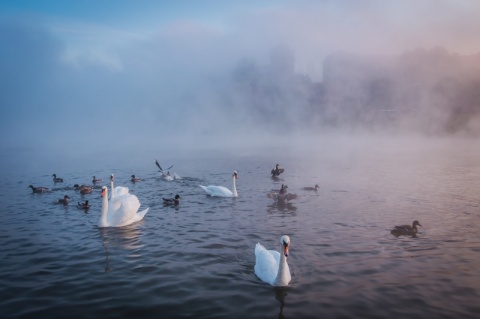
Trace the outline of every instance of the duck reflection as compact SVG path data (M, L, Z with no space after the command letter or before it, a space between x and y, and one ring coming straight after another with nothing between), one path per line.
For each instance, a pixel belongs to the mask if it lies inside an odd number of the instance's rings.
M269 214L282 213L282 215L288 214L292 216L296 216L296 212L297 208L293 203L286 203L276 202L267 206L267 211Z
M119 248L125 250L135 250L138 254L138 250L143 247L143 245L140 240L140 230L134 225L128 225L130 226L111 228L113 227L109 227L99 228L99 231L102 238L102 244L104 248L106 256L105 259L105 272L110 272L112 268L111 268L109 259L110 255L109 249Z

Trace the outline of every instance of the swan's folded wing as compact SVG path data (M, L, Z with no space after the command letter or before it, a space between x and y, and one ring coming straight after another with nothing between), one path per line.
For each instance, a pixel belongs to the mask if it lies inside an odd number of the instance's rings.
M280 257L279 253L275 251L269 251L264 248L261 244L257 243L255 248L256 262L254 269L255 273L261 280L271 284L273 283L277 275ZM272 252L277 254L279 256L275 256Z
M108 220L109 224L118 226L122 226L128 224L135 216L137 212L140 207L140 203L138 199L135 195L127 194L120 197L115 197L112 201L116 204L110 211L110 202L109 205Z
M149 209L150 208L146 208L146 209L135 214L134 218L133 219L132 221L131 219L131 223L132 223L142 220L148 211Z
M117 196L121 196L129 193L129 189L126 187L121 186L117 186L117 188L116 186L114 190L115 194L115 198Z
M210 185L206 187L201 185L198 185L203 189L211 196L228 197L232 197L233 195L232 191L231 191L227 188L223 186Z

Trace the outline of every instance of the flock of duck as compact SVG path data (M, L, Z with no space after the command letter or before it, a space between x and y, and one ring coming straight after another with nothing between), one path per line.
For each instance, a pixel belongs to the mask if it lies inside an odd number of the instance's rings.
M110 174L110 199L108 186L101 186L102 207L98 227L123 227L142 220L150 208L139 211L140 203L136 195L130 194L128 187L118 186L114 187L114 175ZM287 286L292 278L287 261L290 243L290 237L284 234L280 239L281 253L275 250L268 250L258 242L255 247L256 260L254 270L255 274L263 281L273 286ZM199 185L209 196L226 197L238 197L236 182L238 174L235 170L232 175L233 191L223 186L211 185L207 186ZM288 185L282 184L280 190L271 192L266 196L280 203L288 202L297 198L296 194L288 193ZM417 227L422 225L416 220L410 225L395 226L390 233L396 236L408 236L415 237L418 231ZM93 176L93 186L75 184L73 188L79 190L83 194L92 193L96 184L103 181ZM178 194L173 198L163 198L163 203L167 205L178 206L181 198ZM176 178L164 170L156 159L155 164L159 169L162 177L169 181ZM285 171L277 164L271 172L272 178L276 179ZM43 193L51 191L48 187L36 187L29 185L33 193ZM66 195L57 202L68 206L70 197ZM78 202L78 207L85 209L90 208L88 200L83 203ZM307 191L318 191L319 185L312 187L303 187ZM54 183L60 183L64 180L52 174ZM142 180L133 174L130 181L137 182Z

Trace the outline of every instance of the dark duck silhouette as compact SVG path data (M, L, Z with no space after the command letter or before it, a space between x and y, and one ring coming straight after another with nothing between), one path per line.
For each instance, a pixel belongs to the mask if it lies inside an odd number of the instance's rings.
M78 207L83 209L88 210L90 207L89 201L87 200L86 199L85 203L82 203L78 202Z
M59 199L58 202L59 203L63 204L64 205L68 205L69 201L69 199L70 199L68 195L65 195L63 199Z
M34 187L33 185L29 185L29 188L31 188L33 193L44 193L49 191L49 188L45 187Z
M63 182L63 178L60 178L56 176L56 174L51 175L53 176L53 180L55 183L62 182Z
M141 181L141 179L140 178L136 178L135 175L131 175L131 182L133 182L133 183Z
M93 191L91 186L83 185L81 186L80 187L80 193L83 194L88 194L93 192L91 191Z
M416 220L412 223L411 227L410 225L406 225L396 226L391 230L391 234L392 234L398 237L402 235L416 237L418 230L416 226L423 226Z
M268 194L267 193L267 197L271 198L280 203L284 203L295 199L297 198L297 195L296 194L288 193L287 188L288 190L288 186L283 184L282 183L280 190L277 192L272 192Z
M177 194L176 196L175 194L175 198L163 198L163 203L164 205L175 206L179 205L181 197Z
M93 176L93 178L92 182L95 186L96 183L100 183L104 180L100 179L97 179L96 176Z
M279 164L276 164L275 168L273 169L272 169L271 173L272 177L278 177L282 172L283 174L284 170L283 168L279 168Z
M93 188L92 186L81 184L83 185L75 184L73 188L75 190L80 190L80 193L83 194L87 194L92 193Z
M320 188L319 187L317 183L314 187L305 187L302 189L309 191L316 191Z

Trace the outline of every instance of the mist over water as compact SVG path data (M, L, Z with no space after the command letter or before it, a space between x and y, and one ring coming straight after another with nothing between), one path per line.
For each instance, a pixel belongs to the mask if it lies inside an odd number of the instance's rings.
M316 137L367 134L379 136L479 137L480 132L479 99L480 49L470 37L478 22L471 17L479 9L477 3L466 1L462 7L451 1L395 4L387 2L367 1L361 6L349 1L336 3L283 5L268 4L256 9L250 5L238 10L224 12L225 24L215 25L194 18L173 20L159 25L152 21L150 28L145 29L128 19L119 28L113 21L127 9L119 5L105 25L84 22L56 20L44 15L3 14L0 21L0 85L3 115L0 124L2 136L0 147L7 152L48 153L58 158L64 155L94 157L103 153L146 152L153 148L173 150L216 146L220 148L234 142L244 146L262 140L271 145L282 139L299 135L315 144ZM458 19L443 21L440 17L453 12L461 13ZM434 7L436 14L424 15Z

